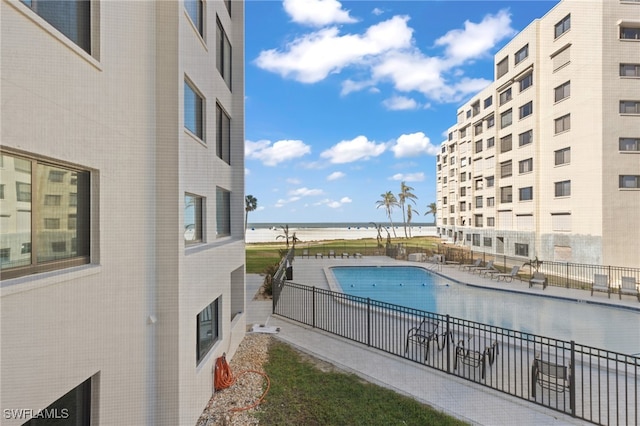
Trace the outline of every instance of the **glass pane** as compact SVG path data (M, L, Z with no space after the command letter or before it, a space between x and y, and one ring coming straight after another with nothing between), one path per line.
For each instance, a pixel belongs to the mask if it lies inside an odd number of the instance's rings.
M187 194L185 196L184 219L184 238L186 243L190 243L202 241L202 198Z
M4 187L3 202L0 203L0 269L4 269L21 266L31 265L32 241L31 227L32 209L32 182L31 161L3 154L3 166L0 170L0 180Z
M184 126L195 135L202 139L203 139L203 127L202 122L203 112L202 99L185 80L184 89Z
M217 188L217 192L216 207L217 236L225 236L230 235L230 194L229 192L219 188Z
M38 164L36 176L38 189L36 202L39 209L39 220L33 225L37 236L37 262L43 262L89 255L89 237L90 233L89 218L89 173L72 171L53 166Z

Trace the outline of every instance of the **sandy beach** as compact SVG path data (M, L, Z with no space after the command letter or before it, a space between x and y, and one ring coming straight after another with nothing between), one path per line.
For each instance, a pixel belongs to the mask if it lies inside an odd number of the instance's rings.
M377 234L376 228L372 226L366 227L361 226L359 227L289 227L289 237L291 238L295 232L297 238L302 242L306 242L330 240L354 240L366 238L376 238ZM248 228L246 232L246 243L283 242L283 238L275 239L279 235L283 235L283 230L280 228L259 228ZM435 226L411 226L411 235L415 237L420 236L437 236ZM400 226L395 229L397 237L404 237L404 228ZM387 238L387 234L383 228L382 236L384 240ZM393 239L393 231L390 227L388 230Z

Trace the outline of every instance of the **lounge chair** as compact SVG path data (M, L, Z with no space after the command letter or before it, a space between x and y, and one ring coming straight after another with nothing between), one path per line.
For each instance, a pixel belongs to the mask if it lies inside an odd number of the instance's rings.
M480 265L482 261L481 259L476 259L473 264L464 264L460 266L460 269L463 270L469 270L472 268L480 267Z
M317 252L315 255L316 258L321 257L319 258L323 258L323 256L324 256L322 252Z
M514 277L518 277L519 268L521 267L517 266L514 266L511 271L510 273L493 273L491 274L491 278L492 280L495 276L496 277L498 282L499 281L512 282L512 281Z
M330 250L328 254L329 259L331 257L336 258L336 255L334 250Z
M307 258L309 258L309 250L307 249L303 249L302 254L301 258L302 257L303 259L306 255Z
M476 268L471 271L472 273L476 273L477 272L479 276L480 275L493 272L497 272L498 270L493 266L494 264L494 260L490 260L484 267L480 268Z
M640 290L637 285L635 277L621 277L621 286L619 290L619 298L621 299L622 294L635 295L640 302Z
M410 342L423 346L426 349L425 354L425 362L428 358L430 345L431 341L436 340L436 343L439 347L438 340L438 332L439 322L437 319L429 318L423 318L419 326L410 328L407 334L405 348L405 355L408 351Z
M606 292L610 299L611 289L608 283L608 275L600 274L594 274L594 281L592 282L591 293L592 297L593 296L594 291Z
M484 265L475 266L468 268L468 272L472 273L472 274L478 271L489 268L490 266L492 269L493 265L493 261L489 261Z
M349 253L344 252L341 254L341 258L346 258L344 257L348 258L350 257Z
M539 272L534 272L533 276L532 277L529 281L529 285L530 289L534 284L540 284L543 286L543 290L545 289L548 284L548 280L544 274Z

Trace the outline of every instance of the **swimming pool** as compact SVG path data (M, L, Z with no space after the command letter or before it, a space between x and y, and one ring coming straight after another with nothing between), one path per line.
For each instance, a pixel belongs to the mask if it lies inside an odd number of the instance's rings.
M640 354L640 312L594 304L480 288L459 284L419 267L409 266L360 266L356 267L330 267L336 282L344 293L437 313L533 334L565 340L573 340L579 343L628 354Z

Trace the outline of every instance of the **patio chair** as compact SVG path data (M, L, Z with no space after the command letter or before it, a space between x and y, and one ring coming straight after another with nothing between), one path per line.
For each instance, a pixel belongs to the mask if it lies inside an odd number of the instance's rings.
M640 302L640 290L637 285L635 277L621 277L621 286L619 290L619 298L621 299L622 294L635 295Z
M488 262L484 265L481 265L475 266L468 268L468 272L469 272L473 274L476 272L481 271L484 269L491 268L493 268L493 260Z
M469 270L472 268L480 267L482 260L479 258L478 258L471 264L464 264L460 266L460 269L464 271L465 270Z
M514 277L518 277L519 268L521 267L517 266L514 266L511 271L510 273L492 273L491 278L492 280L495 276L496 277L498 282L499 281L512 282L512 281Z
M302 254L301 258L302 257L303 259L306 255L307 258L309 258L309 250L307 249L303 249Z
M494 260L492 260L488 262L487 263L484 267L480 268L476 268L471 271L473 273L478 273L478 275L482 275L488 273L495 272L499 271L493 266L494 264Z
M592 283L591 290L591 295L593 296L594 291L606 292L610 299L611 289L608 282L608 275L600 274L594 274L594 279Z
M531 395L535 400L536 396L536 389L538 385L542 388L559 393L563 393L569 391L570 408L573 408L573 398L571 394L573 391L571 387L571 363L567 366L562 363L553 363L549 361L543 361L538 353L535 358L531 370Z
M542 273L538 272L534 272L533 276L532 277L529 281L529 288L530 288L535 284L540 284L543 286L543 290L545 289L548 284L548 280L546 276Z
M325 255L321 252L316 252L315 254L316 260L319 256L322 259L324 256Z
M331 257L336 258L336 255L334 250L329 250L328 256L329 258Z
M425 317L417 327L412 327L407 334L405 346L405 354L408 352L409 344L412 343L425 347L426 351L425 356L425 362L428 358L430 345L431 341L436 340L436 343L439 347L438 340L438 334L439 320Z

